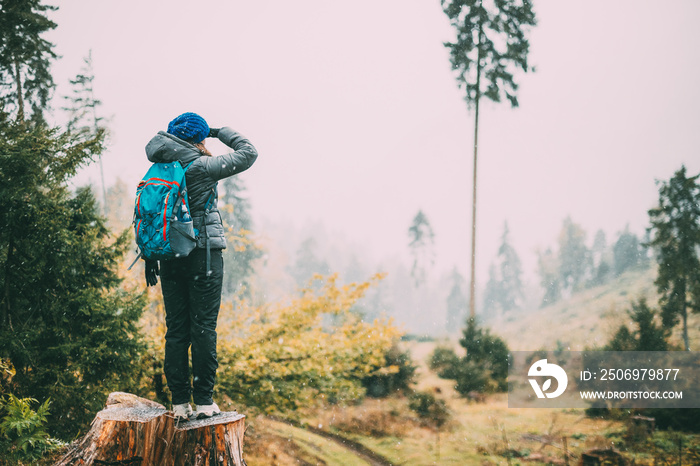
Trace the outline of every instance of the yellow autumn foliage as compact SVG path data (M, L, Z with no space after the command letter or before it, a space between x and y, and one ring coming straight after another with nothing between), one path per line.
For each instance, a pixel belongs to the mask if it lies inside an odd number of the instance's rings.
M360 398L365 394L361 381L367 376L387 372L385 355L402 334L389 320L381 319L366 323L352 310L353 306L382 276L378 274L368 282L338 286L336 274L327 278L313 277L324 282L321 288L315 289L310 286L288 303L254 308L243 301L222 306L222 312L219 322L219 369L217 373L217 389L238 404L258 408L265 412L284 412L326 401L335 402L349 402Z

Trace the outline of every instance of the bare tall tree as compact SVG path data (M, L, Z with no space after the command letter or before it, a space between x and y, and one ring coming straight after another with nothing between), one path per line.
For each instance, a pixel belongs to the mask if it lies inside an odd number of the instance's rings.
M476 214L477 196L477 163L479 103L482 96L499 103L504 96L513 107L518 107L517 92L518 86L513 80L514 73L519 69L526 72L535 70L528 65L529 42L527 36L530 27L536 25L536 18L530 0L441 0L442 7L456 30L456 41L443 44L450 49L450 59L459 87L465 90L465 100L470 108L475 109L473 173L470 302L470 316L474 317L475 313Z
M69 102L69 106L62 109L70 113L70 120L67 126L69 130L82 132L88 135L93 136L107 130L103 123L104 118L98 116L97 108L103 103L96 98L93 86L94 74L92 60L92 52L90 49L88 54L84 59L84 64L79 74L70 83L72 86L72 95L63 97ZM98 161L100 170L103 214L106 218L108 216L107 207L107 193L104 178L104 171L103 167L102 154L99 154Z

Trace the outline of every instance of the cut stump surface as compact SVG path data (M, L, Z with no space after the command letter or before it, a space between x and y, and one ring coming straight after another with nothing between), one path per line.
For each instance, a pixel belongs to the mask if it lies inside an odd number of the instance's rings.
M171 413L158 403L126 393L116 392L109 395L106 408L97 414L88 433L70 446L68 451L54 466L83 465L137 465L141 466L170 465L210 465L241 466L245 465L242 455L245 416L235 412L224 412L210 418L177 423Z

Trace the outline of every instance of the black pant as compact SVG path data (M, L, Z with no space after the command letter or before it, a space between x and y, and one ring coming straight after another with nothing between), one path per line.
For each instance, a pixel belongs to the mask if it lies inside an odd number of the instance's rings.
M206 258L206 250L197 248L184 258L161 261L161 284L165 307L167 331L166 335L164 372L172 395L173 404L189 403L191 392L194 403L198 405L208 405L213 403L212 397L217 366L216 344L217 340L216 325L220 306L223 276L223 259L221 250L211 250L211 273L207 275ZM192 346L192 372L193 376L192 389L190 385L188 349Z

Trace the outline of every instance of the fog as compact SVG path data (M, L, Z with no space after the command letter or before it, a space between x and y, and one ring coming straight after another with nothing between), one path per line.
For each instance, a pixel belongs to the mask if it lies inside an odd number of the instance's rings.
M51 15L59 27L47 36L62 57L55 65L56 101L69 92L68 81L79 72L83 57L92 49L96 96L103 101L101 114L110 118L111 139L103 161L108 185L119 177L134 188L148 166L143 149L152 135L183 111L197 111L213 126L230 126L246 134L261 153L256 165L241 176L248 188L257 230L272 246L267 255L280 264L290 261L301 240L311 235L319 239L319 251L342 268L357 254L370 274L379 269L409 270L407 230L414 215L422 208L435 231L436 262L430 277L444 293L446 275L456 266L468 279L471 201L473 118L457 88L443 43L453 35L439 3L409 0L338 2L304 0L296 2L157 2L73 0ZM611 241L627 226L641 237L648 222L646 212L657 201L656 179L667 179L684 163L692 175L700 170L700 111L699 29L694 24L700 5L693 0L666 2L664 9L649 0L566 2L552 0L534 2L539 24L531 33L531 61L537 72L518 76L520 108L483 102L480 121L477 256L477 280L483 288L506 220L529 283L537 283L535 250L553 245L566 215L587 229L589 245L596 230L603 229ZM75 184L99 183L99 172L95 164L81 173ZM60 125L66 117L56 109L51 119ZM209 143L215 153L226 148Z

